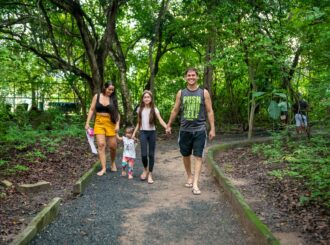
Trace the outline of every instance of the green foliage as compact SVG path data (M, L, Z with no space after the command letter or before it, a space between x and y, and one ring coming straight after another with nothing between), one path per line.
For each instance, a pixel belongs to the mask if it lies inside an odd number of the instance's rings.
M52 131L51 134L52 136L57 137L80 137L84 135L85 133L85 131L81 124L79 125L74 125L75 124L71 125L62 125L63 127ZM64 126L68 126L66 127Z
M280 162L284 162L288 163L288 167L280 170L272 170L269 174L276 177L280 180L284 177L287 176L294 178L303 180L304 184L310 190L310 195L301 197L301 202L305 203L308 201L316 201L324 204L325 206L330 207L330 158L329 149L330 143L327 137L318 136L320 137L314 137L309 141L291 141L287 142L278 137L274 140L273 144L262 144L253 146L253 152L258 153L262 152L262 153L267 159L268 163L273 164Z
M6 103L4 97L0 97L0 122L2 122L10 120L12 118L11 111L10 112L11 108L11 105Z
M8 162L8 161L0 159L0 168L7 166Z
M278 106L277 102L276 102L272 100L269 105L268 110L269 115L273 120L277 120L280 116L280 112L281 112L279 107Z
M213 102L217 127L231 127L223 124L247 124L252 98L257 99L256 124L269 126L278 113L273 96L284 98L283 93L287 94L287 101L293 105L293 94L299 91L304 93L311 105L310 118L314 121L329 122L330 97L329 93L330 67L330 9L326 1L277 1L270 3L249 1L171 1L168 9L159 23L160 33L155 35L158 14L161 8L161 1L142 0L138 1L120 1L118 15L106 15L104 11L112 1L87 1L76 3L81 7L82 15L87 27L85 31L91 39L91 43L99 43L95 49L85 50L86 45L80 34L75 18L68 9L71 5L56 5L48 1L39 3L45 7L46 15L38 5L29 5L12 2L2 4L0 20L7 25L0 28L0 74L2 78L0 82L0 97L16 94L33 94L39 102L46 98L58 100L59 95L78 95L79 100L90 99L89 91L82 96L85 84L92 89L100 85L94 78L104 74L103 80L111 79L115 82L119 97L120 109L124 108L123 98L131 97L132 104L126 106L135 107L150 75L149 64L161 55L158 65L159 69L155 79L155 93L156 103L166 120L169 116L176 92L185 85L181 75L187 66L197 66L200 72L200 85L203 85L205 67L210 66L214 69L212 87ZM107 29L105 23L115 23L119 43L113 47L112 55L97 58L97 53L107 46L102 42L104 33ZM52 130L64 125L60 118L47 120L33 120L32 124L33 128ZM14 117L6 112L6 100L0 100L0 118L13 119L22 127L27 122L25 113L18 113ZM127 80L128 94L122 94L120 83L119 69L116 64L119 58L123 58L122 66L127 68ZM74 105L63 104L65 100L56 105L66 111L74 109ZM40 17L38 22L24 17L37 15ZM293 57L299 54L297 67L293 67ZM21 28L9 25L20 22ZM110 16L117 16L113 21L106 18ZM84 82L79 87L77 83L80 79ZM52 26L51 30L45 31L45 27ZM150 55L151 43L155 45ZM92 60L100 63L91 65ZM87 56L95 51L95 56ZM97 72L93 67L101 67ZM272 92L282 90L282 94ZM15 38L9 36L12 31ZM113 60L109 57L118 57ZM21 23L21 19L27 20Z
M36 161L36 159L46 159L46 157L42 152L38 150L33 150L35 151L30 151L25 154L24 157L26 159L32 162Z
M48 105L51 107L56 109L60 111L65 113L72 112L78 112L80 108L78 103L66 102L50 102Z
M50 153L54 153L56 150L58 146L61 139L60 137L55 138L47 137L42 137L44 138L40 138L40 142L42 146L45 150L46 152Z
M5 143L11 145L15 148L19 150L23 150L34 144L40 134L40 132L34 130L33 131L31 127L26 126L22 127L20 127L17 125L8 125L6 129L5 127L4 134L0 135L0 142L7 142Z
M14 173L18 171L25 172L23 171L28 171L29 169L28 167L23 165L18 164L16 165L12 168L8 170L10 173Z
M6 125L2 130L3 134L0 134L0 141L2 145L0 149L0 168L3 173L12 174L22 171L27 171L30 169L26 166L15 163L15 157L31 163L35 163L46 160L46 154L58 151L59 143L66 137L86 137L84 131L82 119L80 116L68 115L64 115L56 111L50 111L48 112L43 112L39 115L50 115L53 120L43 122L35 129L28 125L30 120L27 121L21 125L14 123L10 123L0 122L0 124ZM45 124L48 124L47 128L43 128Z

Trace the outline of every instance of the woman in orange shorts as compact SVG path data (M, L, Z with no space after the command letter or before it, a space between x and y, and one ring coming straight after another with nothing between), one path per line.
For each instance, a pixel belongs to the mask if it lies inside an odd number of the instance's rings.
M115 163L116 152L117 144L116 135L119 129L119 119L118 106L116 94L112 82L107 82L109 83L105 83L102 93L96 94L94 95L88 115L85 127L86 131L90 126L90 121L94 114L96 115L95 120L94 129L94 133L96 136L98 151L102 169L96 174L102 177L106 172L106 158L105 149L107 144L110 148L111 166L111 171L117 171Z

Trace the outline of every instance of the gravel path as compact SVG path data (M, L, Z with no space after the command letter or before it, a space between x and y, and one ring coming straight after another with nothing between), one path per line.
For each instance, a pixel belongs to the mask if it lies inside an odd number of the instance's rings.
M95 175L82 196L64 203L61 207L59 217L29 244L156 244L249 244L250 238L246 235L229 203L204 164L202 170L200 187L202 192L200 196L193 196L190 189L184 187L185 175L181 157L175 139L169 140L157 140L156 161L154 171L154 184L140 181L139 176L142 170L141 158L137 158L135 166L134 179L130 181L120 175L120 171L113 173L109 173L101 177ZM121 160L119 155L116 162L119 168Z

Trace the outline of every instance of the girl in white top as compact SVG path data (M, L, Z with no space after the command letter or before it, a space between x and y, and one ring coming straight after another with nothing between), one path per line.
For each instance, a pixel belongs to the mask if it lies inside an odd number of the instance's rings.
M154 165L155 157L156 135L156 130L155 125L156 117L159 121L166 131L167 126L160 114L159 110L155 107L151 91L145 90L142 95L139 107L137 111L138 115L138 121L133 134L133 139L137 131L140 130L140 140L142 161L144 168L143 172L140 177L141 180L146 180L147 178L149 184L153 183L152 173Z

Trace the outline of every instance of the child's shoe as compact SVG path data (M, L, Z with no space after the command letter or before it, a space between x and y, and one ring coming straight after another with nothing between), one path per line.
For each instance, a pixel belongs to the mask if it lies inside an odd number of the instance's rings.
M122 164L122 171L121 176L126 176L127 174L126 170L127 164L127 162L123 161Z
M133 167L129 166L128 167L128 179L133 179Z

